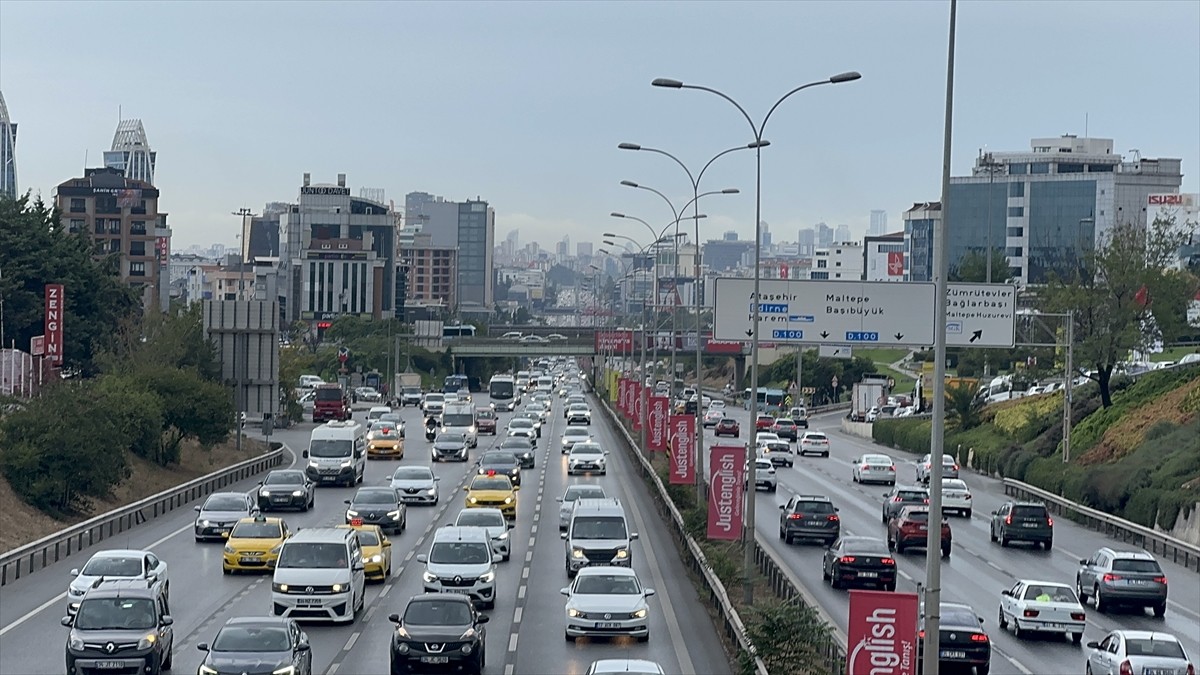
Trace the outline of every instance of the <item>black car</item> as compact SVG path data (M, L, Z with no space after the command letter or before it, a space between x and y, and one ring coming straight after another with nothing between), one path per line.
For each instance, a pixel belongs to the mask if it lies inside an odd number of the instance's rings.
M519 462L512 452L507 450L490 450L483 454L477 463L477 471L478 475L493 474L507 476L514 486L519 486L521 482L521 467Z
M237 675L249 673L287 673L291 675L312 675L312 655L307 635L301 630L295 620L279 617L236 617L228 620L211 643L199 643L196 648L207 653L199 668L200 673L220 675Z
M388 619L397 625L390 645L390 674L395 675L427 671L434 668L459 671L479 675L486 665L486 630L484 626L488 621L488 617L479 613L473 606L470 596L445 593L428 593L414 596L409 600L403 615L391 614Z
M306 512L315 506L315 485L307 476L303 470L274 470L267 475L264 481L260 482L257 498L259 510L264 513L272 509L295 508Z
M929 496L927 488L918 486L908 486L894 485L890 491L885 493L881 511L881 522L885 524L893 517L897 515L905 506L924 505L928 504Z
M1035 546L1041 544L1047 551L1052 548L1053 538L1053 520L1043 502L1008 501L991 514L990 537L992 542L999 542L1001 546L1006 547L1013 541L1032 542Z
M468 442L464 433L446 432L439 434L435 437L431 451L431 461L436 462L446 460L466 462L468 458Z
M968 673L973 666L977 675L987 675L990 670L990 660L991 650L989 637L982 627L984 620L968 605L953 603L940 603L939 653L939 667L943 673L953 667L966 668ZM918 655L923 653L925 632L924 627L924 614L922 611L921 628L918 635ZM922 660L918 659L918 673L922 672Z
M837 514L838 510L827 497L818 495L795 495L786 504L780 505L779 538L789 544L795 539L821 539L829 546L840 537L840 519Z
M132 673L158 675L172 666L173 640L173 622L162 586L151 580L116 579L107 581L101 578L85 593L74 616L62 617L61 624L71 629L66 646L66 672L72 675L97 672L114 673Z
M535 449L531 440L520 437L508 437L501 442L497 449L511 452L518 461L522 469L534 468L535 459Z
M377 525L386 532L398 533L406 529L407 506L397 491L391 487L370 487L358 489L353 499L344 502L347 506L344 521L348 524L358 520L363 524L372 524Z
M824 553L822 576L835 589L857 586L876 586L888 591L895 591L897 570L896 562L889 551L885 542L877 538L858 536L843 536L832 544Z

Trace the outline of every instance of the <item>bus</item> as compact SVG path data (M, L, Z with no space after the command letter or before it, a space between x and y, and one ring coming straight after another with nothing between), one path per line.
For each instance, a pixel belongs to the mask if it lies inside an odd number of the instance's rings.
M458 324L456 325L444 325L443 330L443 338L471 337L475 337L477 329L474 325L468 324Z
M469 380L466 375L456 374L451 374L445 378L443 386L443 393L456 393L461 390L469 390Z
M517 392L516 381L512 375L496 375L491 378L488 386L489 396L496 411L513 411L520 404L521 398Z
M785 392L780 389L769 389L760 387L758 390L757 403L757 410L766 413L773 413L778 411L782 408L785 397ZM750 389L746 388L742 393L743 407L747 409L751 409L750 400L751 396Z

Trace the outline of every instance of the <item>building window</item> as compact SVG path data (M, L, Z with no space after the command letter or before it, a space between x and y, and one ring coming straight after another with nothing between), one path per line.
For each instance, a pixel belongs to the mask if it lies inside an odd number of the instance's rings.
M146 241L130 241L130 250L129 252L130 256L141 257L146 255Z
M1009 197L1025 197L1025 183L1020 181L1009 183Z
M131 225L130 232L133 235L144 235L147 233L145 221L133 221Z
M86 200L82 198L72 198L70 201L70 213L82 213L86 212Z
M1114 169L1114 165L1108 164L1089 164L1087 167L1089 173L1111 173Z
M835 263L835 267L841 267L842 265L841 261L836 261Z
M71 219L69 225L69 232L73 233L77 233L83 231L86 222L82 219Z
M1075 163L1059 163L1057 173L1061 174L1074 173L1083 173L1084 169L1084 165Z
M1006 236L1016 238L1023 237L1024 231L1024 227L1009 227L1006 231Z
M145 262L130 262L129 271L129 276L145 276Z
M827 263L828 261L824 259L816 260L817 264L817 268L822 269L827 268Z
M1007 247L1005 251L1005 255L1009 257L1023 257L1023 247Z
M1019 218L1024 216L1024 206L1015 206L1013 207L1008 207L1008 217L1013 218Z
M1030 174L1050 174L1050 162L1036 162L1030 164Z
M1008 166L1008 173L1011 175L1023 175L1028 173L1028 165L1024 163L1010 163Z
M117 253L121 251L121 243L120 239L115 238L109 240L109 253Z

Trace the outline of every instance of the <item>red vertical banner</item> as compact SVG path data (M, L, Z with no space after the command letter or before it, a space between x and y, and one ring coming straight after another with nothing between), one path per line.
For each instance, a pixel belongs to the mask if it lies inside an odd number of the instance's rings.
M695 482L696 460L695 433L695 417L688 415L671 415L670 420L670 439L671 453L669 469L669 484L691 484Z
M618 394L617 407L621 414L628 417L628 380L622 376L618 381Z
M894 277L903 276L904 272L904 252L887 252L887 274Z
M736 540L740 538L743 526L746 460L746 450L744 446L718 446L711 447L709 470L709 488L710 492L707 528L708 539L727 540Z
M642 398L644 385L639 381L632 383L631 390L632 399L631 404L631 408L633 420L633 430L640 431L644 422L645 416L645 412Z
M662 452L667 450L669 403L668 398L663 396L653 396L649 400L648 423L648 444L651 451Z
M44 320L44 350L46 358L52 366L61 366L63 362L63 330L64 308L64 287L60 284L46 284L45 289Z
M918 594L880 591L850 590L849 605L847 675L872 675L883 673L890 675L914 675L917 671L918 605Z

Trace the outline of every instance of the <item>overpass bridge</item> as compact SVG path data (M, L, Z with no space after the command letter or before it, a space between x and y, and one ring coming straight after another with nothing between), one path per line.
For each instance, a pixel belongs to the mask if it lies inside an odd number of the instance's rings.
M590 335L586 338L575 338L564 341L536 342L523 342L515 340L504 340L484 338L462 339L447 341L447 347L454 357L534 357L557 356L593 356L597 354L594 338Z

